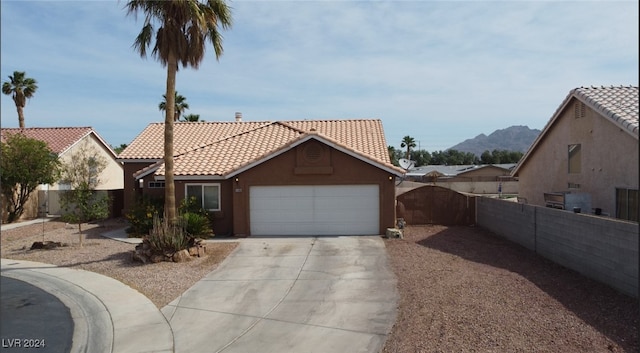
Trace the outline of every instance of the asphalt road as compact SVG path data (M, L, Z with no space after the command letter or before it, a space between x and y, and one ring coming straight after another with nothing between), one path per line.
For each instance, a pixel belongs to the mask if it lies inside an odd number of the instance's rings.
M74 325L69 309L56 297L31 284L11 278L0 276L0 352L67 352L71 351Z

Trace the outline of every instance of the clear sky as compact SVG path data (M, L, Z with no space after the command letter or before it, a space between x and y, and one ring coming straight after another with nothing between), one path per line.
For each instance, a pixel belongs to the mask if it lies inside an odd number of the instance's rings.
M245 121L317 119L381 118L388 144L398 147L403 136L410 135L427 151L443 150L467 139L518 124L541 130L572 88L583 86L638 85L639 68L638 1L338 1L240 1L229 2L233 9L234 27L224 33L224 53L217 62L210 46L199 70L179 69L176 88L191 106L185 113L199 114L203 121L233 121L235 112L241 112ZM152 58L142 59L131 46L143 23L144 16L126 16L125 1L2 1L1 6L1 79L4 83L14 71L23 71L38 81L39 89L25 108L26 127L91 126L111 145L128 144L150 123L164 121L158 105L165 90L166 68ZM10 96L1 95L1 126L18 127L17 113Z

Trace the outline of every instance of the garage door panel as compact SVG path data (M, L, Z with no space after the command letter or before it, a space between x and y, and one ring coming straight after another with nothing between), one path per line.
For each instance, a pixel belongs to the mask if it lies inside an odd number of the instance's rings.
M250 222L251 234L256 235L336 235L377 234L379 225L379 187L375 185L353 185L319 186L262 186L250 188Z

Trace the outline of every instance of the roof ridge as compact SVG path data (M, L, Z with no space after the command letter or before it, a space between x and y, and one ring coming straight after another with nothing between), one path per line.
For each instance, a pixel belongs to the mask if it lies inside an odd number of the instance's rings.
M275 122L264 122L263 124L252 129L228 136L211 141L203 143L197 146L185 149L174 153L174 158L199 149L205 148L214 144L222 142L229 139L244 135L245 134L253 132L271 125L275 124ZM231 123L239 123L237 122L228 122ZM261 123L259 122L251 122L254 123Z
M49 130L58 129L89 129L93 130L94 129L90 126L74 127L67 127L60 126L56 127L27 127L23 128L17 127L4 127L1 129L6 130L26 130L45 129Z
M283 121L287 122L333 122L337 121L340 122L361 121L381 121L381 119L379 118L355 118L343 119L336 118L332 119L304 119L286 120Z
M289 121L276 121L275 123L282 125L285 127L300 133L303 134L304 134L307 132L303 130L295 127L287 123Z

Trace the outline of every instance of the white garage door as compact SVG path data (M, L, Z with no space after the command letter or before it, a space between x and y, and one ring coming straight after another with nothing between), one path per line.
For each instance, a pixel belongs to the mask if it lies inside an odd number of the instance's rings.
M379 233L379 189L377 185L334 185L332 186L258 186L250 187L250 230L252 235L371 235Z

